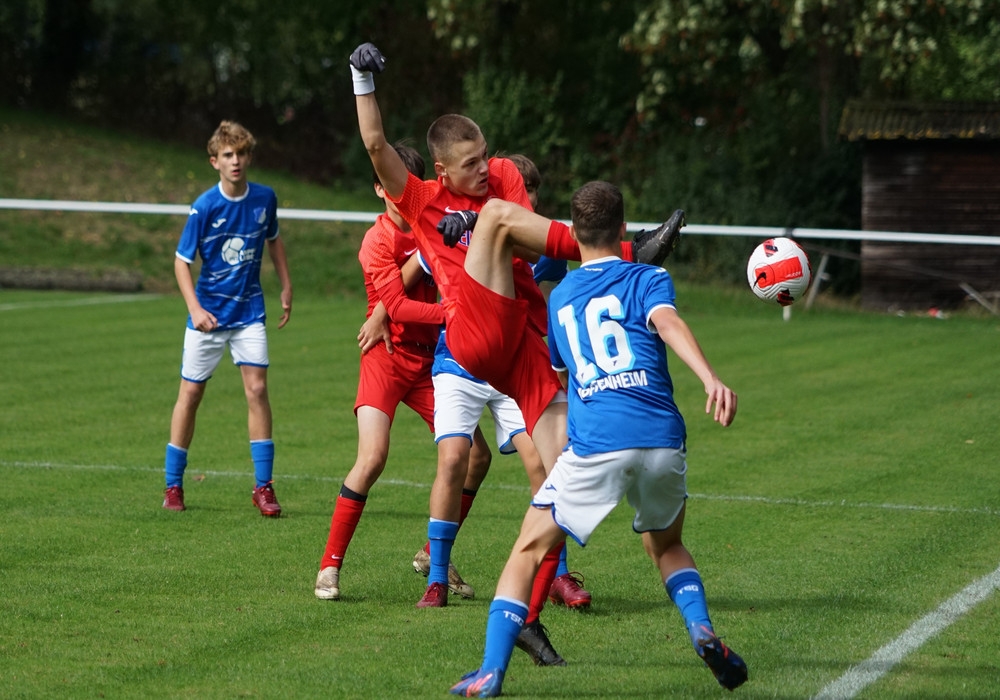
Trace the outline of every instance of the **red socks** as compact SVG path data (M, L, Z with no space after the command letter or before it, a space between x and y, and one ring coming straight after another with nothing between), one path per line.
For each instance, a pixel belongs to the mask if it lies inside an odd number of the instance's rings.
M555 578L559 563L561 553L566 543L560 543L546 554L534 579L528 613L525 624L531 623L537 620L548 596L552 583Z
M330 531L324 554L320 564L320 570L329 566L340 567L348 546L353 536L365 506L365 501L359 501L338 495L331 521Z

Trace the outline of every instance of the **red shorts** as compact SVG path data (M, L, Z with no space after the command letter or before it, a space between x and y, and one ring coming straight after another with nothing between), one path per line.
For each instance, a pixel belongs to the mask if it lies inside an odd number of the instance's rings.
M357 397L354 408L355 414L360 406L370 406L383 412L392 420L398 405L402 402L412 409L425 421L432 433L434 429L434 395L431 373L433 358L432 349L428 348L422 352L417 352L405 345L395 345L393 354L389 354L382 342L361 357Z
M446 342L456 361L470 373L512 398L521 410L529 436L538 419L562 386L551 364L547 345L534 324L529 323L527 316L529 304L526 300L506 297L486 288L463 271L452 317L448 320Z

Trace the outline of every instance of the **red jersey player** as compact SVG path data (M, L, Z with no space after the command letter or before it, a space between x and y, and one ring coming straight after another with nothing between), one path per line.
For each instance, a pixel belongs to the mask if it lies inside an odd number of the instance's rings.
M366 286L369 317L381 301L390 316L389 332L394 349L392 353L380 342L361 356L358 391L355 406L359 436L357 461L345 478L336 502L327 543L315 585L315 595L322 599L338 599L340 595L339 574L344 556L361 516L369 491L385 467L389 444L390 429L397 406L401 403L408 405L433 429L434 402L430 368L440 326L444 320L444 309L437 303L437 289L433 282L418 282L408 294L404 289L401 268L417 249L408 225L391 202L386 199L386 210L366 233L359 254ZM424 160L414 148L397 145L395 149L408 172L424 174ZM376 177L374 187L377 195L385 200L385 192Z

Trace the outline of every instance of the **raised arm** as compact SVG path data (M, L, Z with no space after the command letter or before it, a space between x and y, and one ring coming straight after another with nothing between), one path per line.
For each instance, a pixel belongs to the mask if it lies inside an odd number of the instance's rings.
M395 199L401 196L409 173L404 163L388 141L385 135L380 111L374 92L374 73L380 73L385 69L386 60L372 43L364 43L357 47L350 57L350 62L353 79L360 133L364 144L379 179L390 198Z

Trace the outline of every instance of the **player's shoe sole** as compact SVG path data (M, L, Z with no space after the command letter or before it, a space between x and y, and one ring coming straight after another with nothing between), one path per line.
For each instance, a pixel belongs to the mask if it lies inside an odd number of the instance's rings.
M680 230L686 223L684 210L676 209L668 220L658 227L649 231L642 230L633 237L633 257L636 262L660 266L676 247L681 235Z
M475 594L474 589L463 580L453 563L449 562L448 573L448 589L454 594L466 599L473 599ZM415 571L426 577L430 574L430 555L424 549L420 549L414 556L412 564Z

